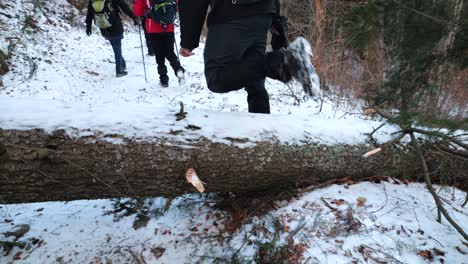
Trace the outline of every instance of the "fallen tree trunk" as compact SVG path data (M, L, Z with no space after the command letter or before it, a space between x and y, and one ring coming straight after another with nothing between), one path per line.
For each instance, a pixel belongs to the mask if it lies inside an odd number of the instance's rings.
M235 139L230 139L232 144L217 143L202 137L189 143L165 139L146 141L138 141L115 135L113 136L117 144L91 136L71 137L61 130L49 134L39 129L31 130L0 130L0 144L6 148L0 151L0 203L12 203L105 198L129 196L134 197L163 196L172 197L188 192L196 192L195 188L186 182L185 173L188 168L194 168L202 181L206 183L206 192L238 192L295 187L328 181L335 178L348 177L356 179L380 175L400 177L411 165L409 161L390 151L383 152L366 159L361 156L373 147L365 144L355 145L326 145L309 142L299 145L289 145L274 141L258 142L250 147L239 147Z

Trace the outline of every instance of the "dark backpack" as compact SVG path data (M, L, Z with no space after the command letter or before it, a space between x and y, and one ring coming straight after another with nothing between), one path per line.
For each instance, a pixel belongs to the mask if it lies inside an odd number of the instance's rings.
M171 24L173 24L175 20L177 11L177 5L176 0L151 0L151 6L148 15L149 18L159 23L164 26Z

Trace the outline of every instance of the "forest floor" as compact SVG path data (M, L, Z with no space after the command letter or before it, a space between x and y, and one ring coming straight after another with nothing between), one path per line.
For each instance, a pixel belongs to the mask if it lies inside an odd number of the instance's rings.
M307 263L468 263L468 244L446 221L436 222L437 212L433 199L423 184L381 178L355 184L342 179L341 184L303 192L292 197L257 198L233 197L218 194L184 195L174 200L166 211L164 198L105 200L0 205L0 263ZM10 72L0 78L0 128L5 129L23 129L40 128L50 131L65 129L75 137L98 130L107 134L120 134L136 139L169 136L171 131L185 131L177 137L189 138L202 136L222 142L225 137L249 138L253 142L272 138L292 145L309 140L328 144L366 142L370 132L382 122L362 115L362 103L325 93L314 99L306 98L297 83L287 85L268 79L266 84L271 98L271 115L247 114L246 92L242 90L225 94L214 94L207 89L203 73L203 44L190 59L180 59L187 71L186 82L180 86L171 70L169 88L159 87L154 57L144 55L149 82L145 82L138 30L128 25L123 45L129 76L116 78L111 47L98 33L96 27L91 38L85 35L81 17L77 19L77 12L65 0L44 1L28 27L24 28L22 23L31 14L21 11L34 9L30 0L15 0L1 5L0 24L0 49L12 52ZM453 188L438 186L438 191L449 213L464 229L468 231L468 208L461 208L466 194ZM397 128L387 125L374 136L380 141L388 140ZM188 115L185 120L175 123L173 115L180 111L180 101ZM202 128L196 132L184 130L189 124ZM43 10L62 10L60 14L51 12L47 13Z
M136 201L131 199L36 203L28 204L0 205L0 240L15 241L23 244L24 248L15 247L11 249L4 247L4 253L0 257L0 263L255 263L467 263L468 245L458 233L444 220L441 224L436 221L437 212L431 196L422 183L403 183L390 179L383 179L378 182L345 183L307 192L285 200L273 200L266 202L257 202L255 207L232 208L239 199L211 194L207 195L185 195L174 200L168 210L164 211L166 201L163 197ZM449 212L464 229L468 229L468 208L461 207L465 197L464 193L450 187L439 187L439 192ZM16 230L28 231L23 235Z

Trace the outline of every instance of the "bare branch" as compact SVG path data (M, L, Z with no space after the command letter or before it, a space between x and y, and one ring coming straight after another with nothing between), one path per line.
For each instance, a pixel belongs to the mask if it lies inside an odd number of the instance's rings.
M459 146L467 150L468 150L468 144L466 144L458 140L452 138L451 140L450 138L450 141Z
M440 198L435 191L432 185L431 180L429 174L429 170L425 159L420 149L417 141L416 138L413 133L410 133L411 139L411 141L415 148L415 150L421 161L423 167L424 177L427 187L429 191L433 197L437 207L439 211L439 216L440 218L440 213L444 215L444 216L447 220L463 237L467 242L468 240L468 236L460 226L453 220L444 207Z
M377 113L378 114L386 119L390 121L393 121L397 118L388 113L384 111L380 108L376 106L375 106L371 108L374 109Z
M468 151L468 144L456 139L453 137L449 137L441 132L431 131L415 128L411 128L411 131L417 133L423 134L431 136L436 136L449 141L463 148Z
M466 159L468 159L468 151L458 150L448 147L444 145L438 145L437 148L452 155Z

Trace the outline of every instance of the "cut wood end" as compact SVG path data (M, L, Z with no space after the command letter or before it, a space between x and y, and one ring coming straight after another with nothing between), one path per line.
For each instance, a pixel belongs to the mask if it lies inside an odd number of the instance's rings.
M201 181L198 177L194 169L193 168L189 168L186 173L186 176L187 182L191 183L200 193L203 193L205 191L204 182Z
M363 114L366 115L370 115L376 113L376 110L372 108L367 108L366 110L365 108Z
M378 148L377 148L368 152L363 155L364 158L367 158L378 153L378 152L382 151L382 148L380 147Z

